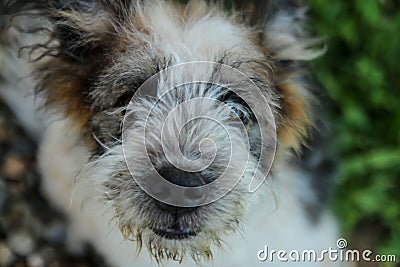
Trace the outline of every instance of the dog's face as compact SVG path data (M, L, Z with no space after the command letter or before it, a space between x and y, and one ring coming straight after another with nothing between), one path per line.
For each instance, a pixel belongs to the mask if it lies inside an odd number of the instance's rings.
M301 79L302 74L297 61L314 58L318 52L308 50L317 40L304 38L301 27L302 11L295 6L298 1L283 1L286 9L282 10L272 1L262 1L226 9L219 5L196 1L185 4L161 1L134 1L80 0L76 1L33 1L22 9L40 9L50 22L50 40L46 45L36 70L39 80L39 88L46 98L48 107L62 107L63 112L80 132L85 145L93 154L86 168L103 193L103 197L114 209L119 226L125 237L137 239L139 247L144 243L157 260L169 259L180 260L187 254L197 261L211 257L210 245L220 245L220 241L226 233L236 230L245 213L250 197L249 186L253 180L262 181L271 167L277 134L278 160L290 149L298 149L310 126L309 107L310 98ZM165 188L152 179L153 175L159 175L177 187ZM185 195L181 188L196 188ZM34 45L34 54L42 47ZM226 182L231 186L224 191Z

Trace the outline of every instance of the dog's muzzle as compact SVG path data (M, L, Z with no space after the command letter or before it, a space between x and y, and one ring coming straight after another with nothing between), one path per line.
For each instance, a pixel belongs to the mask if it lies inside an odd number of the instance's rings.
M158 173L168 181L176 185L186 187L194 187L197 189L191 194L184 195L186 204L192 202L195 204L202 200L205 196L204 187L200 187L213 181L213 178L200 172L189 172L178 169L174 167L165 167L158 170ZM197 235L198 231L188 226L184 227L178 223L181 217L190 215L190 214L195 212L199 207L194 206L192 207L180 207L164 203L158 200L154 199L155 205L161 212L164 212L173 217L173 223L170 225L162 229L153 229L153 232L161 237L169 239L182 239ZM161 195L164 192L160 192Z

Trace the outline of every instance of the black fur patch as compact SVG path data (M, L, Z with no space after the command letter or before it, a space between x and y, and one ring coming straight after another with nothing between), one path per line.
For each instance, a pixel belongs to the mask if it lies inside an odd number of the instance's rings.
M309 180L310 185L315 198L313 201L303 201L304 208L311 222L318 223L323 211L326 210L326 206L329 204L334 192L337 169L337 163L333 152L331 139L327 131L319 130L314 130L310 138L307 143L309 144L303 148L302 155L293 162L298 166L300 171L306 174L306 176Z

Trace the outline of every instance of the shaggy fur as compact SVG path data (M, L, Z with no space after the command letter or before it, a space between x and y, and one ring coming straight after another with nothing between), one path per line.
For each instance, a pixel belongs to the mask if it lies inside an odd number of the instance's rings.
M41 156L42 171L46 178L45 190L52 199L63 198L54 201L71 215L74 234L90 241L116 265L129 266L127 253L112 246L118 243L118 235L111 229L109 247L105 244L108 220L116 222L125 240L134 240L139 252L143 243L157 263L166 264L172 260L187 263L190 256L196 264L208 263L226 240L232 239L248 216L254 227L286 225L291 219L287 212L292 209L292 215L301 218L281 231L280 244L284 248L327 249L334 239L335 226L324 208L315 213L313 219L307 217L303 203L318 203L318 194L311 189L313 183L290 163L292 151L300 152L313 124L312 108L314 101L304 77L302 62L316 57L324 51L316 48L322 40L308 36L304 30L305 9L300 1L237 1L229 4L211 1L191 1L184 3L169 1L47 0L24 1L10 0L1 7L20 31L40 35L40 41L28 45L28 55L33 65L37 96L44 101L44 106L61 120L49 126L44 135ZM176 166L182 169L194 168L204 185L211 183L227 169L226 177L241 177L240 182L226 195L214 202L186 211L179 215L166 212L138 184L138 178L147 183L154 168L159 172ZM266 196L277 198L278 211L271 220L254 216L253 204L263 205L260 199L275 203ZM153 87L157 101L148 96L131 99L143 84L158 73ZM268 173L274 159L268 180L252 195L248 190L251 179ZM294 233L298 230L301 236L311 235L314 243L298 242L281 232ZM75 176L77 181L70 206L64 204ZM170 228L180 230L181 234L172 238L166 234ZM95 225L96 229L83 233L84 225ZM227 66L242 74L220 70L221 66ZM240 242L234 239L226 242L235 249ZM213 120L190 120L200 114ZM276 156L273 155L275 129L277 136ZM255 239L250 230L242 235ZM60 158L53 157L54 149L61 153ZM239 169L242 162L248 163L243 172ZM79 207L82 203L87 207L84 215ZM256 247L253 254L246 257L256 260ZM258 88L259 95L250 89L252 85ZM147 262L139 257L136 266ZM215 262L227 262L222 255ZM263 136L269 136L267 144L263 143ZM190 62L213 62L204 65ZM94 191L78 189L86 186ZM185 84L186 79L197 82ZM196 100L189 106L181 105ZM202 140L213 140L208 145ZM270 236L263 236L268 243Z

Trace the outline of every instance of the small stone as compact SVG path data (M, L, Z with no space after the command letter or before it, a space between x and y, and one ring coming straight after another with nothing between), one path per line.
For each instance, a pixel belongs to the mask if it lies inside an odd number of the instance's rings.
M5 224L6 228L21 229L27 224L32 224L33 218L29 215L31 214L29 208L26 203L23 202L19 200L13 199L12 200L10 208L9 206L9 211L7 212L7 216L5 216Z
M20 180L22 176L26 173L27 168L25 163L21 158L15 157L7 157L5 161L2 170L3 175L4 175L8 178L14 180Z
M15 260L16 258L14 254L12 252L4 243L0 243L0 266L8 266L12 264Z
M41 254L37 253L35 253L27 258L27 265L30 267L45 267L46 265L45 260Z
M55 259L57 255L60 251L58 249L56 252L55 248L48 246L47 246L43 248L40 253L41 253L42 257L45 259L46 263L47 263Z
M28 231L21 230L21 231L10 233L8 240L8 244L11 250L15 253L22 256L26 256L30 254L35 250L35 245L36 247L35 241L30 233L26 232Z

